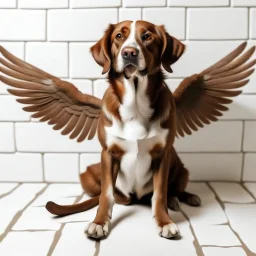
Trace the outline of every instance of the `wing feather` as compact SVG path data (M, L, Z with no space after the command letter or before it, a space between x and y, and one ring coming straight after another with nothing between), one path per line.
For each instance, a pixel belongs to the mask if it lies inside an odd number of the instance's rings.
M0 47L0 51L5 58L0 58L0 81L14 88L15 89L8 89L8 92L18 97L17 102L29 105L23 108L23 110L29 112L35 112L31 117L40 118L41 123L48 121L48 124L53 125L53 130L58 130L63 129L61 134L65 135L70 134L71 139L77 138L79 142L83 141L88 135L88 139L92 139L96 135L98 121L101 111L101 100L93 96L81 93L73 84L62 80L14 56L1 46Z
M224 112L228 110L227 104L229 104L233 101L230 98L238 96L243 91L237 89L246 85L249 81L248 77L254 72L253 66L256 64L256 59L248 61L255 51L255 46L249 49L249 50L242 54L247 44L243 43L225 57L199 74L196 74L184 79L174 93L174 96L176 104L176 109L177 135L183 136L186 134L191 134L192 130L196 131L198 127L203 127L204 124L209 124L218 120L218 117L222 116Z

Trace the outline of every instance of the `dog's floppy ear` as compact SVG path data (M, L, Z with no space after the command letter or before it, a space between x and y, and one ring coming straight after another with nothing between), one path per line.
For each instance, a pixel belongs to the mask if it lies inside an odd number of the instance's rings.
M111 61L110 44L110 40L114 25L110 24L108 28L106 30L103 37L94 45L90 48L90 50L94 59L99 65L103 67L102 75L108 72L111 66Z
M171 73L173 72L170 66L174 63L181 57L184 52L185 48L185 45L180 42L179 40L174 37L170 36L166 31L164 27L165 26L160 26L158 27L162 38L163 43L161 57L161 61L163 66L165 70Z

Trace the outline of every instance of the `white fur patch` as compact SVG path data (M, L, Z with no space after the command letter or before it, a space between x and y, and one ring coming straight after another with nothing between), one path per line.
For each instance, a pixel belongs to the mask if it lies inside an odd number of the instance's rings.
M139 198L148 193L152 192L153 188L152 179L153 173L150 169L151 163L151 158L150 151L155 145L159 143L165 146L168 129L163 129L160 124L160 121L152 122L149 121L153 113L153 109L150 108L150 103L146 93L148 82L147 76L142 77L138 77L138 82L137 91L135 90L134 81L134 77L125 80L124 84L125 88L125 93L122 104L119 109L122 123L109 113L106 113L107 116L111 116L112 126L108 127L105 127L106 137L106 142L108 147L114 144L119 145L125 152L121 161L121 169L118 175L116 183L116 187L127 196L131 193L136 193L138 198ZM104 113L107 108L103 108Z
M128 37L123 44L120 50L119 54L117 58L117 70L120 72L122 72L124 68L123 58L122 57L121 53L124 47L133 47L139 50L138 61L138 69L140 70L144 70L146 65L144 56L143 55L140 47L136 40L136 21L135 21L131 23L130 28L130 33Z

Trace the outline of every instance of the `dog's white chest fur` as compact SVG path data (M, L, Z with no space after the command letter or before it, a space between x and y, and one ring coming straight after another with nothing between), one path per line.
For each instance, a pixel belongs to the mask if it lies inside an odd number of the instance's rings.
M153 191L153 186L152 179L153 173L150 168L152 159L151 158L150 152L156 144L161 144L164 148L166 141L166 137L168 133L168 129L163 129L160 125L160 121L150 122L150 118L153 113L153 109L150 108L150 103L146 93L147 85L148 84L147 77L139 77L139 83L136 91L133 81L133 77L125 82L125 94L122 105L120 106L119 111L122 121L122 123L116 119L109 113L105 113L112 120L112 126L109 127L105 127L106 135L106 141L108 148L115 144L122 148L125 153L121 160L120 170L116 182L116 186L121 192L127 196L131 193L136 193L137 197L140 198L144 195Z

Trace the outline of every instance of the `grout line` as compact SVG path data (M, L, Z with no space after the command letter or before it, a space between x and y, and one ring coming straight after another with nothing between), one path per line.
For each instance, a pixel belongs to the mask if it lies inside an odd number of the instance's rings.
M242 246L242 247L247 255L247 256L254 255L245 244L241 238L240 237L238 233L233 229L229 219L226 213L225 209L225 205L218 196L214 189L210 184L208 181L207 183L206 183L210 190L214 193L216 201L218 202L223 210L224 213L227 219L227 223L229 227L238 239L240 242Z
M191 223L189 218L187 214L181 209L180 208L182 215L183 213L183 215L187 220L189 223L189 227L194 238L193 244L195 248L196 252L198 256L204 256L204 254L200 244L199 243L194 230Z
M250 25L251 25L250 22L250 10L251 10L248 6L247 10L248 8L248 18L247 22L248 22L247 26L248 40L250 40L250 30L251 32Z
M47 256L51 256L53 253L61 237L62 233L63 230L66 224L69 224L67 223L62 223L58 231L55 232L57 233L55 233L53 241L51 245L47 254ZM77 204L82 198L84 194L83 192L79 197L78 195L74 203L72 204ZM72 223L71 221L70 223Z
M47 34L48 28L48 10L45 10L45 41L48 41L48 32Z
M0 195L0 199L11 194L13 192L22 184L20 183L18 183L13 189L6 193Z
M245 136L245 121L243 121L242 129L242 133L241 146L241 152L243 152L242 158L241 175L240 180L242 183L243 179L244 170L244 166L245 160L244 162L245 154L243 151L243 148Z
M17 148L16 133L16 122L13 122L13 133L14 147L14 154L17 153Z
M185 18L184 16L185 21L184 26L185 24L185 29L184 36L185 40L188 40L188 30L189 32L188 27L188 9L186 6L185 11Z
M44 158L45 153L43 153L41 154L42 162L42 175L43 181L45 184L45 171Z
M7 227L2 235L0 235L0 243L6 237L9 232L11 232L13 227L17 222L21 216L30 205L42 194L43 194L48 187L48 183L46 186L37 193L35 194L34 198L25 205L21 210L16 213L11 221Z

